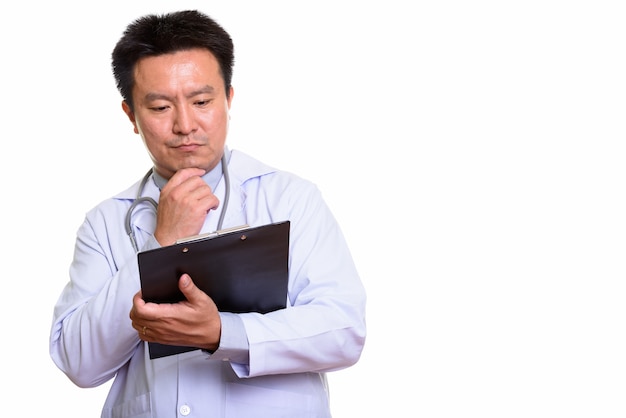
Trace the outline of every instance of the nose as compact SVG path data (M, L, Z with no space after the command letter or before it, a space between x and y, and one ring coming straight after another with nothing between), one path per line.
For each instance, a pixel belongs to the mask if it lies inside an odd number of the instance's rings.
M195 117L192 109L186 106L180 106L176 108L173 126L174 133L180 135L188 135L196 129Z

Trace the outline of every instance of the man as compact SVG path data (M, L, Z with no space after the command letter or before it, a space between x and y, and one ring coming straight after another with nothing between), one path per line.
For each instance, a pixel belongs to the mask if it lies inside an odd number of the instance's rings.
M231 82L234 59L232 39L213 19L197 11L184 11L160 15L147 15L129 24L112 53L112 64L124 111L146 147L154 166L147 179L90 210L78 231L70 279L56 303L50 337L50 355L57 366L79 387L95 387L115 378L102 411L102 417L312 417L331 417L325 373L351 366L358 361L365 341L365 292L339 227L314 184L294 175L271 168L245 154L225 147L233 90ZM286 308L265 314L220 312L211 298L194 284L194 278L184 273L177 283L186 300L173 304L146 303L142 298L136 252L172 245L180 238L244 224L256 226L290 220L289 281ZM202 349L150 360L148 342L197 347Z

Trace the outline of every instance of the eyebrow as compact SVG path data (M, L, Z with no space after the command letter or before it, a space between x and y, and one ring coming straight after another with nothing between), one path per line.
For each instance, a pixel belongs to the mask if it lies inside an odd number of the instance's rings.
M207 85L199 89L191 92L185 97L190 98L203 94L212 94L215 92L215 88L211 86ZM167 95L159 93L155 93L151 92L146 94L145 98L147 101L160 100L167 100L171 101L171 97Z

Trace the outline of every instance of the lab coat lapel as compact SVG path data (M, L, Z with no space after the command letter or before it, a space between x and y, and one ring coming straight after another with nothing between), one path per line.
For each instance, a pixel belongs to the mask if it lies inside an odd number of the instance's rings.
M147 238L147 237L152 236L156 227L156 208L154 208L152 204L146 202L138 205L134 211L131 220L131 225L140 232L137 237L139 246L140 249ZM141 195L143 197L151 197L158 204L160 192L152 179L149 179Z
M230 195L226 207L226 212L223 223L222 229L245 224L245 218L243 215L243 199L240 184L233 184L231 178L230 191ZM214 192L220 202L218 208L209 212L202 229L201 233L207 233L216 231L217 229L220 216L225 204L225 183L223 175Z

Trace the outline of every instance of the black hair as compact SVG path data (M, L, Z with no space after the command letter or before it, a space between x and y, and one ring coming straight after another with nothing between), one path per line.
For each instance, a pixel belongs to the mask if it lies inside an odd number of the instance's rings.
M206 49L217 59L227 95L231 87L232 75L234 63L234 46L230 36L214 19L196 10L185 10L158 15L152 14L141 17L129 24L112 52L112 70L118 90L131 109L135 110L132 98L132 90L134 86L134 67L141 58L166 54L198 48Z

